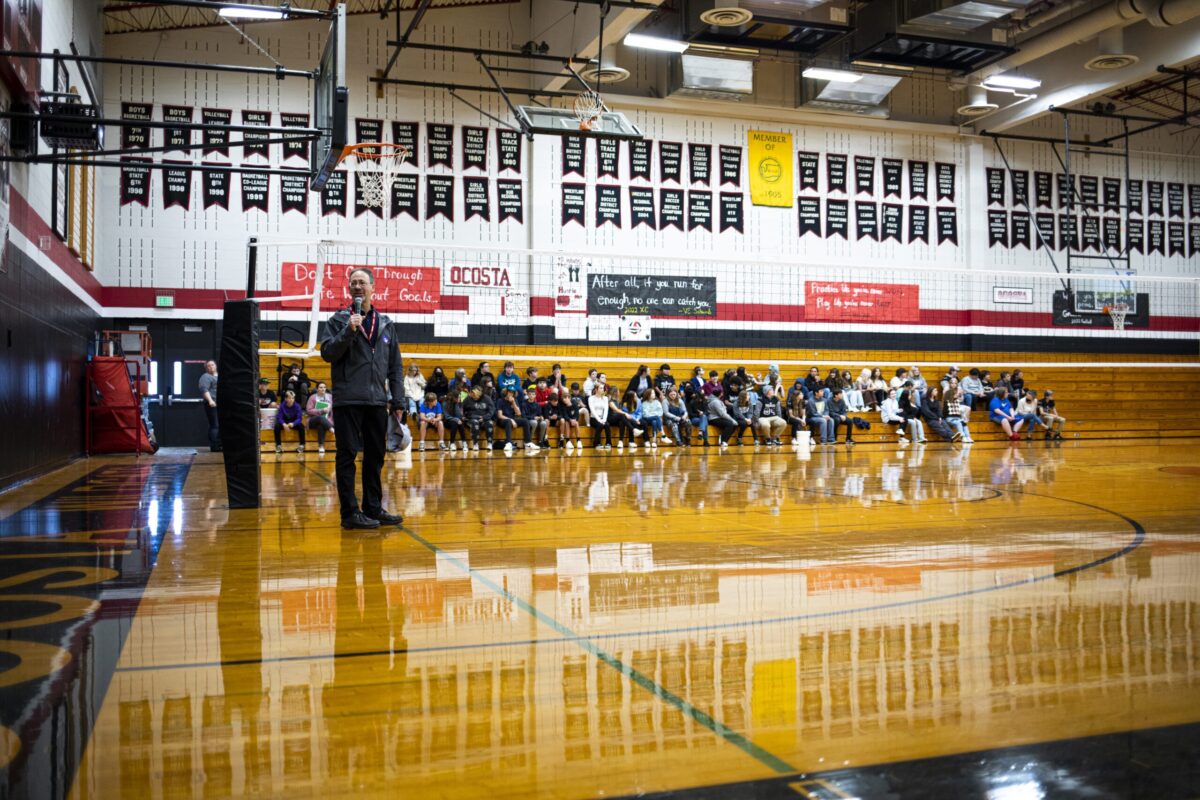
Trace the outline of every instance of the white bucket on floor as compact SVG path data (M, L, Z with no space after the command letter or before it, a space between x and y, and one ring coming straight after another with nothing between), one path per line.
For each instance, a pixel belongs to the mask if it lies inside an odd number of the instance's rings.
M812 433L808 430L802 430L793 434L793 442L804 448L811 448L810 438Z

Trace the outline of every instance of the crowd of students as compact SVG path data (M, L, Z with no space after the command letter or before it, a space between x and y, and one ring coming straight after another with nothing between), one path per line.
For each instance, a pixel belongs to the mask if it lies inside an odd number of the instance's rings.
M433 434L440 449L499 447L512 452L519 430L525 450L533 453L549 446L549 430L557 430L560 449L584 448L583 430L590 429L589 444L600 450L674 445L689 448L697 438L701 446L740 446L748 429L755 445L780 447L784 431L791 429L793 447L801 446L808 430L810 445L854 445L854 430L869 429L872 421L858 415L878 411L880 421L894 428L901 444L927 442L927 431L948 441L970 443L972 416L981 412L1013 441L1040 428L1047 439L1062 437L1063 420L1048 389L1041 398L1025 386L1021 369L1002 372L993 384L989 370L972 369L964 376L956 366L931 383L918 368L900 369L888 380L879 368L862 370L856 378L850 370L831 369L822 377L818 367L786 386L776 365L752 376L743 366L719 372L696 367L678 381L667 363L654 372L643 364L622 389L594 368L583 381L570 381L557 363L544 376L536 366L519 373L509 360L496 375L484 361L469 378L462 367L449 377L437 366L427 379L416 364L410 365L404 380L407 412L400 412L399 423L415 419L419 451Z

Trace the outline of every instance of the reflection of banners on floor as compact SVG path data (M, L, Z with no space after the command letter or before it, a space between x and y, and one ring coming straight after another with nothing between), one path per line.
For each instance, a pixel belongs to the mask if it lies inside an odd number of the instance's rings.
M375 305L383 312L429 313L440 306L441 269L421 266L387 266L369 265L375 277ZM335 311L346 307L352 302L348 291L350 273L360 265L346 264L326 264L320 310ZM312 293L316 270L316 263L287 261L282 264L281 289L284 297ZM284 308L311 308L311 303L308 299L285 301L281 304Z
M805 319L811 321L910 322L916 321L919 315L919 286L915 284L887 284L832 281L807 281L805 285Z

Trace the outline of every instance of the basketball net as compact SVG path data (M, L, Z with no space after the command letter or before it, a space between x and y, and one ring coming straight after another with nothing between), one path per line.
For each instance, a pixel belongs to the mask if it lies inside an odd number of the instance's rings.
M383 208L402 164L412 155L410 149L404 145L391 143L358 143L345 146L340 163L347 164L348 170L356 175L356 186L363 206L370 208Z
M1129 311L1129 306L1124 303L1116 303L1111 306L1105 306L1104 311L1110 316L1114 331L1124 331L1126 318Z
M573 113L578 122L580 131L590 131L593 125L605 110L603 103L599 95L593 91L585 91L575 97L573 103Z

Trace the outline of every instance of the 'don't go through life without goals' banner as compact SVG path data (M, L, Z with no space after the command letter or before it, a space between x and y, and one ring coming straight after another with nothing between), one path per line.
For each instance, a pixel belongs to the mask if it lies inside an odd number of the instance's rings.
M388 313L431 313L440 307L441 295L440 269L420 266L391 266L340 264L328 263L326 267L320 304L321 311L335 311L348 306L352 302L349 290L349 274L361 265L371 270L375 278L374 302L379 309ZM311 294L315 280L316 264L312 262L289 262L282 263L281 290L283 296ZM281 304L284 308L301 309L311 308L311 301L303 299L285 301Z

